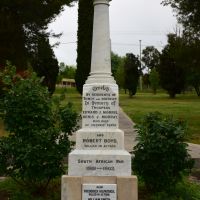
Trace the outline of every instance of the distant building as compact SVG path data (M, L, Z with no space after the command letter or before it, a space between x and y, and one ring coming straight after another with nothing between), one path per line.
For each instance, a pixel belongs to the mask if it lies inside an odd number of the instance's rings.
M61 82L61 87L76 87L76 84L74 79L71 79L63 78Z

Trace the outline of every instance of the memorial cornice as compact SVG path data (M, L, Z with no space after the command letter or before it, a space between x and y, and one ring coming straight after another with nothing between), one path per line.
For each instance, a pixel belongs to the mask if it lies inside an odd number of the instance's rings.
M112 0L93 0L93 4L95 5L100 4L104 4L109 5L109 2Z

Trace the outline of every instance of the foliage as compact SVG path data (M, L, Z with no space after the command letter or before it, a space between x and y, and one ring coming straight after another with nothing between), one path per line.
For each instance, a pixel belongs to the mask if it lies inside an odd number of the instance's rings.
M38 45L37 47L38 49L33 56L32 61L33 68L37 75L41 77L44 77L43 84L47 86L49 90L49 91L52 95L55 90L56 79L58 74L59 69L58 67L58 63L57 59L56 59L53 51L49 43L49 39L43 38L45 37L40 37L38 41Z
M75 130L77 119L77 114L72 109L70 104L65 107L62 107L58 104L53 106L52 100L46 87L41 85L41 79L37 78L36 74L34 73L25 79L19 77L19 78L11 88L4 98L3 111L4 109L4 123L6 128L9 133L8 137L0 137L0 174L9 176L24 187L30 189L39 194L43 193L51 180L56 177L64 173L63 157L67 155L71 150L72 144L67 137Z
M17 72L25 71L30 64L40 74L45 75L45 79L44 81L52 92L55 79L57 75L57 61L53 53L52 48L49 43L48 38L50 36L56 36L55 34L47 32L48 25L63 9L65 5L69 5L74 0L53 0L49 1L33 0L1 0L0 3L0 58L0 69L4 68L7 60L11 61L17 68ZM41 52L44 48L47 52L47 56ZM46 59L48 56L48 61L45 65ZM43 48L41 51L39 48Z
M148 73L144 73L146 74L143 74L142 78L143 82L143 85L147 88L149 88L150 82L149 78L149 74Z
M160 64L158 68L158 72L159 72L161 86L168 92L171 98L173 98L178 94L179 94L185 89L186 85L186 69L183 64L181 60L183 56L183 53L184 45L180 37L177 36L173 34L169 34L168 37L168 43L165 48L164 48L160 57Z
M159 74L156 69L157 68L153 68L150 73L149 78L150 84L154 94L156 94L157 90L159 86Z
M145 65L148 69L148 73L151 69L156 68L157 68L158 64L159 66L160 60L160 52L153 46L147 46L144 50L143 48L142 55L143 55L142 58L142 63L143 61Z
M193 34L196 33L199 37L200 35L200 1L198 0L163 0L163 4L166 5L170 5L175 9L177 13L177 17L180 23L182 23L187 30L192 30Z
M93 22L93 1L81 0L79 0L78 17L78 31L77 35L78 39L77 54L77 69L75 78L77 89L82 95L82 92L83 86L89 74L91 65L91 61L92 43Z
M39 196L33 195L27 190L23 190L25 189L12 180L13 179L7 178L6 179L0 182L0 194L1 200L5 200L9 199L16 200L47 200L45 199L52 200L60 200L61 198L61 194L60 187L61 189L60 181L60 177L59 179L55 179L50 183L47 191L46 194Z
M150 191L167 191L175 186L177 182L181 179L181 174L184 170L192 168L192 162L190 157L187 151L187 145L184 141L185 133L185 125L183 121L173 119L173 116L164 116L159 113L150 113L145 116L141 124L136 127L138 130L138 144L134 148L133 170L144 180L145 184Z
M125 82L125 89L128 89L129 91L129 96L131 97L136 94L137 88L139 77L140 74L139 73L140 62L138 58L134 54L130 53L132 54L126 54L126 57L124 63Z
M124 69L124 65L123 64L119 66L118 66L115 77L117 83L119 87L120 88L125 88L125 76L124 72L125 74Z
M121 57L117 54L113 52L111 52L111 67L112 73L115 79L117 79L116 76L117 76L117 72L119 67L122 66L123 62L123 57Z
M0 86L1 84L0 88L1 92L0 90L0 97L2 98L3 96L9 89L10 88L13 86L14 82L14 77L16 73L16 68L14 67L12 67L11 63L7 61L5 69L1 72L0 73Z
M124 72L124 57L120 57L120 56L112 52L111 53L111 63L112 73L117 83L120 88L124 88L124 80L125 82L124 77L125 79L124 75L125 77Z
M195 89L198 96L200 96L200 78L199 80L200 72L200 61L199 57L200 49L200 1L198 0L192 0L194 1L186 0L163 0L162 4L167 5L171 5L172 8L176 11L179 22L182 23L184 29L183 31L183 35L182 39L185 43L185 44L184 48L182 48L185 54L185 55L182 56L182 63L186 64L187 66L187 78L188 84L193 86Z
M63 63L60 63L59 67L60 69L59 74L57 80L58 84L59 83L61 82L63 78L74 79L75 79L76 70L75 66L68 66Z
M193 86L198 96L200 96L200 57L199 58L200 50L200 40L196 38L191 38L190 36L186 35L185 34L182 38L182 39L185 43L184 52L182 56L182 62L184 62L186 64L187 68L187 82L189 86Z

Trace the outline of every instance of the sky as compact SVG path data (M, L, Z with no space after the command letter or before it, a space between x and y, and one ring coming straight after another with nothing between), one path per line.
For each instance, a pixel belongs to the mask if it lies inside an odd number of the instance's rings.
M161 4L162 0L112 0L110 3L110 34L112 46L112 51L120 56L124 56L128 53L133 53L136 55L140 55L140 44L139 40L141 40L141 49L143 49L147 46L155 46L160 52L167 43L167 33L174 33L176 29L177 23L175 15L170 7L165 7ZM78 5L76 4L72 7L65 7L64 11L49 25L49 30L55 33L64 33L59 39L50 38L50 43L53 44L56 42L60 42L60 45L58 47L54 48L54 52L59 62L63 62L68 65L76 65L76 58L77 56L76 51L77 47L76 43L77 39L77 21L78 15L77 11Z

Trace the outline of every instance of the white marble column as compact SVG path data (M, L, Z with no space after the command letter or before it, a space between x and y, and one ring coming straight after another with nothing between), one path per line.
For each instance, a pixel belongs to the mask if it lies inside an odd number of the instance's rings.
M87 80L86 83L116 83L111 75L111 47L109 19L109 4L110 0L94 0L94 12L93 33L92 54L91 64L91 68L90 75Z

